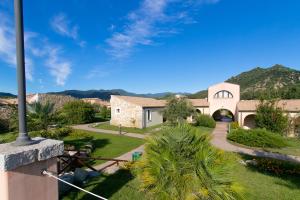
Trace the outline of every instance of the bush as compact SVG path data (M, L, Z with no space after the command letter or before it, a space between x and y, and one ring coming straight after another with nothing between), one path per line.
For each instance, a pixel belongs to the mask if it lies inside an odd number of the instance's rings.
M284 134L286 131L288 127L288 118L284 113L283 109L277 106L278 102L277 102L273 100L268 101L264 101L262 100L258 106L257 108L255 122L257 127L262 128L264 128L270 131L277 133Z
M198 126L202 126L211 128L215 128L216 124L215 120L210 116L209 115L199 114L201 115L197 115L196 118L196 125Z
M271 132L264 129L254 129L248 130L240 129L237 129L233 130L227 135L227 139L237 143L252 147L264 147L275 148L279 148L287 146L287 143L285 142L283 137L278 134L274 133Z
M46 131L46 130L39 131L41 136L47 138L55 139L59 139L67 136L72 132L72 128L68 127L63 127L65 128L59 128L51 130Z
M269 158L255 158L257 164L256 166L252 166L262 171L267 171L273 173L274 173L277 175L300 175L300 164L287 161L278 160Z
M72 101L65 104L62 109L61 112L60 116L63 121L67 124L77 124L90 123L94 121L95 117L95 110L93 106L89 103L84 102L79 100L75 101Z
M232 129L236 129L240 128L239 123L235 121L230 123L230 128Z

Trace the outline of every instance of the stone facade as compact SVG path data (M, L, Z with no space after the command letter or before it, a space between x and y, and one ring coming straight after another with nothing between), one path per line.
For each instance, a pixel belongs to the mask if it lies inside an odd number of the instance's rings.
M133 104L127 101L125 101L121 99L116 96L112 95L111 98L110 102L111 106L111 120L110 122L112 125L119 126L119 125L127 127L132 127L143 128L143 109L141 106Z

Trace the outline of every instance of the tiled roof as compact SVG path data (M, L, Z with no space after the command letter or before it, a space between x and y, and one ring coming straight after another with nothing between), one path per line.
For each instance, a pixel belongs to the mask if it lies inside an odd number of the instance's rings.
M164 100L159 100L151 98L138 97L126 96L125 96L111 95L124 100L133 104L135 104L144 107L164 107L166 105L166 101Z
M209 107L209 101L208 103L207 99L189 99L189 100L192 104L193 106L198 107Z
M277 106L285 110L285 111L294 112L300 112L300 99L292 99L290 100L282 100L278 101ZM260 101L258 100L243 100L238 103L237 107L239 111L255 111L257 107L260 103Z
M128 96L124 96L112 95L114 96L124 100L131 103L144 107L165 107L165 106L167 102L166 100L159 100L151 98L137 97ZM207 101L207 99L189 99L187 100L191 101L192 105L196 107L208 107L209 105Z

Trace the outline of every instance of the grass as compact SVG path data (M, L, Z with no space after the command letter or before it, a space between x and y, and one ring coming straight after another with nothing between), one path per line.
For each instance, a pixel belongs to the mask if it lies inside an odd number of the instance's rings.
M300 175L286 175L278 176L272 173L264 172L257 170L252 167L248 167L238 164L234 167L233 171L233 177L244 187L245 191L245 196L247 200L266 199L271 200L275 199L288 200L300 199Z
M255 147L251 147L247 145L242 144L228 140L228 142L229 142L235 145L239 146L253 149L262 150L270 152L283 154L288 155L300 156L300 139L298 138L291 138L283 137L283 141L285 142L287 146L286 147L278 148L269 148L265 147L263 148Z
M87 131L79 130L73 130L70 136L62 138L65 145L73 145L77 148L81 148L89 142L90 142L94 145L95 149L92 154L92 156L97 157L114 158L119 156L135 148L136 148L144 143L143 139L129 137L121 135L114 135L102 133L96 133ZM13 141L16 137L18 133L8 133L4 134L0 134L0 140L2 143L9 142ZM97 161L91 164L100 164L105 161Z
M237 182L243 186L245 199L248 200L264 199L273 200L287 200L300 199L300 176L292 176L288 175L282 176L278 176L274 174L264 172L239 164L238 160L243 158L240 155L231 153L236 161L231 172L232 172L232 176ZM86 189L100 195L110 199L118 199L133 200L146 199L145 194L139 191L139 182L131 175L129 171L122 170L115 174L107 176L106 175L102 175L87 184ZM65 200L94 200L92 196L74 190L62 199Z
M122 127L122 131L124 131L130 133L140 133L138 134L152 133L156 131L156 129L161 127L162 125L163 124L158 124L160 125L157 125L141 129L132 127ZM110 130L119 131L119 127L118 126L110 125L109 122L105 122L107 123L102 123L96 126L95 128L103 129L108 130Z
M201 130L200 131L205 133L208 134L213 133L211 132L215 129L206 127L200 126L197 127Z
M12 132L8 132L10 133L1 133L0 136L0 144L3 143L7 143L15 140L17 136L18 133Z
M74 130L72 134L71 135L64 138L63 139L65 144L68 145L73 145L77 148L82 148L86 143L91 142L92 142L95 148L95 149L92 154L92 156L97 157L114 158L119 156L135 148L136 148L144 143L143 139L129 137L121 135L115 135L100 133L101 134L87 131L79 130ZM92 164L99 164L105 162L103 161L96 161L96 162Z
M276 153L286 154L291 155L300 156L300 139L298 138L285 138L285 140L288 145L287 147L279 148L265 148L266 151L268 151Z

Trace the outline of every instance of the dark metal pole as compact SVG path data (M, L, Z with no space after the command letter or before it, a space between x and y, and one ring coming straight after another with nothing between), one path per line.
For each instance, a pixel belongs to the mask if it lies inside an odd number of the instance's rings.
M32 144L33 142L29 136L27 132L26 117L26 86L25 71L24 48L24 41L23 18L23 9L22 0L14 0L15 21L16 39L16 51L17 67L17 71L18 93L18 108L19 130L19 135L15 142L14 141L14 145L20 146Z

